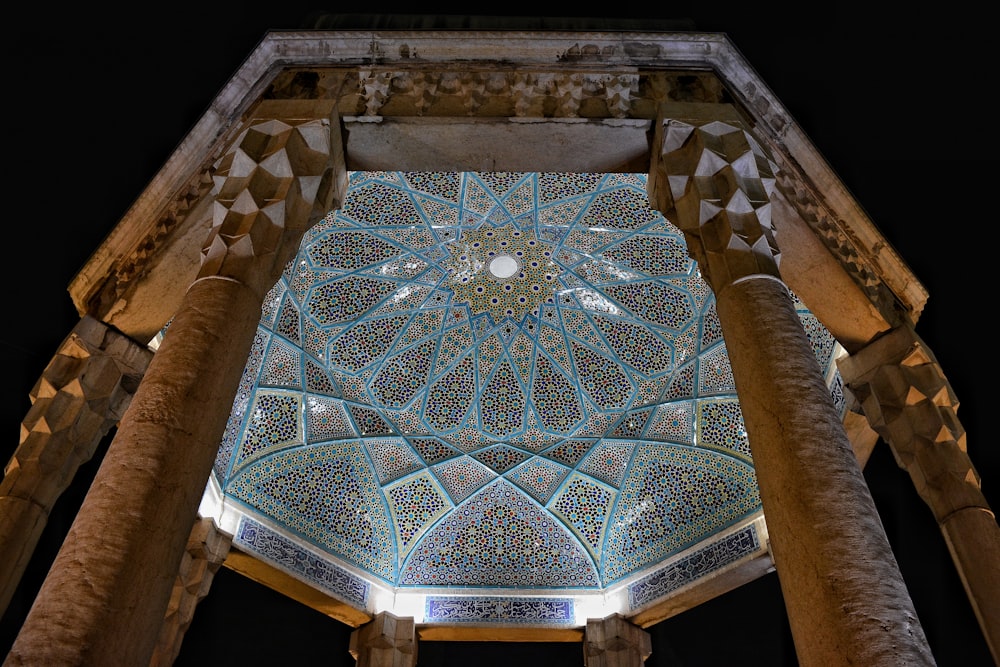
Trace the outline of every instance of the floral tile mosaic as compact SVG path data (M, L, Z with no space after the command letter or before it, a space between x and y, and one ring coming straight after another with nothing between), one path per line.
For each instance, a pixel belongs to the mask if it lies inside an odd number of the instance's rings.
M720 547L718 535L761 511L750 451L712 293L687 253L683 235L648 204L644 174L434 173L355 172L344 205L314 227L268 296L214 469L226 498L341 566L382 586L405 588L599 591L632 580L633 603L646 602L657 591L736 557L744 547ZM835 340L796 298L796 307L835 401L843 403L843 389L834 365ZM432 601L435 615L475 618L488 596L452 599L445 595ZM565 610L551 601L505 613L561 619Z

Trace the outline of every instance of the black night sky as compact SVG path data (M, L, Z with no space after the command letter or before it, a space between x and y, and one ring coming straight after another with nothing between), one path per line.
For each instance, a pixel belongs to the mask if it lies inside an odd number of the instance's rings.
M990 351L989 318L979 309L992 303L988 278L993 164L996 142L988 106L993 39L986 16L911 10L908 15L853 10L828 2L819 9L798 3L785 12L773 3L749 3L735 13L690 9L672 2L574 10L572 28L584 17L639 20L654 28L668 20L689 19L698 31L726 33L789 110L931 295L916 330L937 357L961 403L958 416L966 430L969 455L983 479L984 495L995 509L999 503L1000 455L986 418L997 356ZM78 317L65 288L268 29L302 29L314 10L337 10L282 1L254 11L230 4L172 2L142 11L75 4L59 11L44 2L6 11L4 38L4 168L7 196L8 259L4 264L13 303L0 341L10 377L3 404L9 437L1 452L4 463L15 448L14 432L30 406L28 392ZM176 665L354 665L346 647L350 628L223 568L196 614ZM943 667L976 667L994 664L933 517L882 442L864 471L937 663ZM772 574L651 628L654 650L646 666L797 665L776 574ZM466 648L457 644L425 643L420 646L419 667L522 665L582 666L582 649L576 644L503 644ZM96 459L85 466L54 509L34 562L0 626L0 655L6 654L97 467ZM565 11L528 3L472 13L482 16L565 16ZM425 10L407 4L397 15L453 21L469 12ZM386 17L394 8L380 4Z

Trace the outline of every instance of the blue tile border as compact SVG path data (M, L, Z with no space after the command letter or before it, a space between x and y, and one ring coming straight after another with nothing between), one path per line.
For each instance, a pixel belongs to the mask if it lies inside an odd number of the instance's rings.
M365 609L367 605L370 588L369 583L327 560L305 550L293 542L263 525L246 517L242 516L233 539L233 544L290 573L314 584L327 593L346 603Z
M635 610L644 605L659 599L679 588L757 551L762 548L755 524L750 524L744 528L721 539L635 582L628 586L628 598L630 609Z
M489 597L485 596L427 596L425 603L425 622L459 623L520 624L542 624L575 625L574 600L567 598Z

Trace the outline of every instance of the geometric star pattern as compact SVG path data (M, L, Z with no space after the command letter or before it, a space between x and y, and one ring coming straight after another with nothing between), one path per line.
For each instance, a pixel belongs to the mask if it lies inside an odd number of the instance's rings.
M658 566L761 510L756 479L712 295L687 251L683 234L647 203L645 174L450 173L352 172L344 204L311 229L266 300L254 346L214 469L224 494L261 518L385 586L599 590ZM842 402L833 354L834 339L796 298L796 306L835 398Z

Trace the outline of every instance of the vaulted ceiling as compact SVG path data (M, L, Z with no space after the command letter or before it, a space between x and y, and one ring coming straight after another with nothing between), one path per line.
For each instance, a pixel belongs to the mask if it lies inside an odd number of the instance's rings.
M312 229L268 296L201 510L232 536L235 548L348 606L355 625L387 609L424 621L583 625L586 619L621 611L640 624L655 621L761 575L771 562L753 465L711 291L690 257L682 233L648 204L647 182L664 118L725 120L748 128L777 167L769 214L780 249L781 270L837 407L850 418L835 365L840 345L850 352L922 309L927 295L784 108L723 35L692 33L333 31L271 32L252 53L69 287L76 306L140 341L162 332L196 276L205 236L212 224L214 169L254 119L314 119L330 123L334 163L350 177L343 202ZM692 584L711 580L750 560L757 566L683 602L662 604Z
M345 204L312 229L265 302L258 333L214 469L221 490L240 515L235 544L304 576L334 596L367 608L373 589L419 589L432 599L458 591L605 596L615 590L641 604L765 548L753 463L711 291L689 257L682 233L647 204L645 174L477 172L353 172ZM836 401L843 406L833 337L797 299L799 314ZM670 588L648 577L670 571Z

